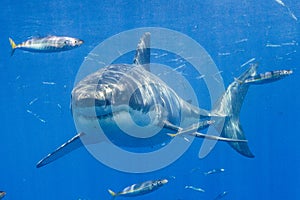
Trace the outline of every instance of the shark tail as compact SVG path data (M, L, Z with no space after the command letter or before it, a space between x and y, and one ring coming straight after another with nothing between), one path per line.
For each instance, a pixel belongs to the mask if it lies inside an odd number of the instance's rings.
M218 119L214 125L216 129L220 134L221 137L234 139L235 140L242 140L240 141L228 141L228 144L239 153L245 156L250 158L255 157L250 150L247 142L240 142L246 139L244 132L240 123L239 117L241 108L249 87L249 84L244 84L244 81L250 77L256 75L257 64L249 66L251 67L236 79L230 84L225 92L221 97L214 107L212 113L217 116L224 116L222 117L217 117Z
M9 41L12 49L11 53L11 57L13 55L17 47L17 46L11 37L10 39L9 37Z

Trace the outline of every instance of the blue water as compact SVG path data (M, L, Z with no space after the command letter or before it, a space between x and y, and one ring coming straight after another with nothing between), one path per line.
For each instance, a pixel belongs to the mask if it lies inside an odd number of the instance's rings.
M110 199L108 188L118 191L131 184L164 177L171 177L169 183L160 189L150 194L131 199L172 199L176 200L213 199L225 190L229 193L222 199L274 199L300 199L299 188L300 184L299 111L300 94L299 71L299 34L300 2L296 0L282 0L285 6L274 0L262 1L207 0L193 1L58 1L11 1L3 0L0 9L0 55L1 119L0 148L1 157L0 174L0 189L8 192L4 200L29 199L37 200L70 199L82 199L86 200L103 199ZM254 86L250 88L241 113L241 121L251 148L256 157L252 159L242 157L227 145L221 141L205 159L200 160L197 155L202 140L197 140L179 160L162 170L144 174L131 174L117 171L105 166L96 160L83 148L79 149L65 157L40 169L35 168L36 162L76 134L76 131L69 107L70 103L70 95L77 71L87 54L102 41L120 32L130 29L149 26L167 28L181 32L194 39L206 49L222 72L226 86L248 66L241 67L244 63L253 58L259 63L261 72L270 70L293 69L295 74L281 81L266 85ZM44 36L46 35L63 35L81 38L85 41L85 45L70 51L50 54L28 53L17 50L11 58L8 37L12 37L18 44L31 36ZM202 172L223 167L226 172L205 177ZM185 189L186 184L205 189L205 193ZM194 168L200 169L191 173Z

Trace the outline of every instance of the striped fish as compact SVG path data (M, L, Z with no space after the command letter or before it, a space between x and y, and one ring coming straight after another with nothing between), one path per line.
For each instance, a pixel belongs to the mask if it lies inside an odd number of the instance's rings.
M137 196L149 193L155 190L156 190L167 183L168 183L168 180L166 179L160 179L162 180L147 181L142 183L136 184L134 184L125 188L121 191L116 193L109 189L108 191L114 198L118 196L131 197Z
M274 82L284 78L289 75L293 73L293 71L291 70L278 70L276 71L271 71L260 74L259 74L252 76L244 81L244 83L251 84L262 84Z
M20 49L25 51L46 53L53 52L57 52L69 50L73 49L77 47L78 47L84 43L83 40L75 38L69 37L49 36L41 38L33 38L21 43L22 44L17 44L12 40L14 39L9 38L9 41L11 45L12 49L11 55L14 55L13 54L16 49Z

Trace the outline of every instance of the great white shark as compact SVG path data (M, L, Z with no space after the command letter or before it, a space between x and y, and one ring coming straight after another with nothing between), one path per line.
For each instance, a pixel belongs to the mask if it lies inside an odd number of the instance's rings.
M119 146L134 148L145 147L164 144L173 139L169 136L178 134L189 133L198 137L228 142L229 145L239 153L247 157L255 157L250 150L243 130L240 124L239 116L243 102L249 87L253 82L247 83L247 81L257 74L257 65L252 65L229 85L225 92L215 104L211 111L199 108L184 100L171 88L157 76L150 72L150 33L145 33L139 41L134 59L133 64L112 64L101 69L83 78L74 88L72 92L72 110L73 116L87 127L92 126L96 123L100 125L109 140ZM36 164L38 168L54 161L78 148L83 146L82 139L92 137L91 144L101 142L101 139L94 138L87 133L81 132L49 154ZM132 126L127 122L128 116L136 123L144 126L149 125L160 128L160 132L151 136L141 132L136 135L123 134L115 121L124 122L123 125ZM199 131L213 125L219 132L219 136L207 135L199 132ZM211 117L215 117L220 120L211 120ZM129 131L133 127L127 127Z

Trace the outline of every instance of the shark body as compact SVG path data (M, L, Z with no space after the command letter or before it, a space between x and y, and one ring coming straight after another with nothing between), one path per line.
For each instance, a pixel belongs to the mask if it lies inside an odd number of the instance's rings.
M228 142L237 152L247 157L254 157L249 148L247 142L244 132L240 124L239 115L244 99L251 84L245 82L256 75L257 65L253 65L230 84L225 92L220 98L211 111L201 109L184 100L171 88L158 77L150 72L150 33L145 33L138 44L133 64L114 64L103 68L87 76L76 85L72 92L72 109L73 117L84 126L89 127L96 123L100 125L108 139L118 146L131 147L135 148L140 147L148 147L168 143L172 138L169 133L191 133L198 137ZM84 145L80 139L89 137L93 138L90 143L102 142L100 138L96 139L92 137L87 133L81 132L38 162L37 167L41 167L55 160ZM139 132L134 135L126 134L119 128L120 123L129 130L135 129L134 124L149 127L149 130L160 130L158 134ZM219 132L220 136L207 135L199 132L209 125L214 125ZM210 117L216 117L220 119L212 123Z

